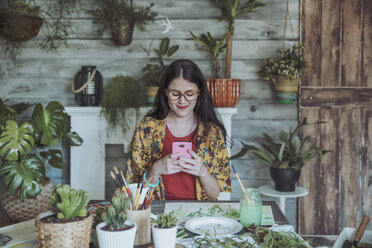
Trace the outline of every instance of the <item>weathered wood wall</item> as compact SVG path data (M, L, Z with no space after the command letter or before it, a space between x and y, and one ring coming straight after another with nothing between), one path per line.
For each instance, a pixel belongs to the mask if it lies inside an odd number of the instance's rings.
M153 39L153 47L157 47L161 39L165 37L171 37L171 44L178 44L181 48L171 59L187 58L193 60L200 66L206 77L212 76L211 69L211 61L207 53L196 49L196 44L191 38L188 31L198 34L209 31L214 37L222 36L224 28L224 23L216 23L212 18L220 14L220 10L210 0L154 0L155 5L153 9L158 13L157 21L147 27L148 31L142 32L135 30L132 45L120 47L113 44L110 32L106 31L102 37L98 37L93 33L97 28L97 22L83 10L96 8L98 0L83 0L82 10L78 16L71 16L76 33L68 40L70 48L64 49L59 53L43 53L37 47L35 42L43 36L44 30L33 40L26 43L26 47L19 57L19 64L14 65L0 53L0 97L12 99L12 101L47 102L51 100L57 100L66 106L76 106L73 95L70 91L70 83L75 73L84 65L96 65L104 78L104 83L108 82L110 78L119 73L140 77L143 66L148 62L148 58L141 47L148 47ZM297 121L297 104L287 105L280 105L274 99L271 83L259 80L256 74L263 59L275 55L275 51L280 48L286 8L285 1L281 0L261 0L267 5L245 18L237 21L233 47L232 77L242 78L241 97L238 107L238 114L233 117L232 130L232 137L236 143L231 152L239 150L241 141L248 143L254 143L259 140L264 132L274 135L281 129L285 130L296 125ZM270 182L268 168L246 158L234 161L244 185L251 187L256 187ZM290 47L292 38L297 41L299 37L299 0L289 0L289 7L294 29L293 38L289 24L286 35L287 39L286 44ZM159 22L167 17L175 29L164 35ZM295 201L289 201L287 214L294 222L296 214L296 208ZM240 186L233 176L233 199L238 199L240 195ZM55 175L55 180L63 181L67 177L59 172ZM139 4L147 4L151 1L135 1Z
M343 227L357 227L363 215L372 215L372 154L371 150L372 124L372 46L372 1L364 0L351 1L347 0L332 0L328 1L314 0L303 0L301 10L301 31L302 39L308 44L308 48L305 52L305 57L312 62L313 69L303 77L300 96L300 112L301 118L307 117L310 122L325 121L325 124L315 126L305 132L317 138L315 143L324 149L332 151L320 159L310 162L302 172L301 184L309 189L309 195L300 199L299 212L299 229L301 233L312 234L338 234Z

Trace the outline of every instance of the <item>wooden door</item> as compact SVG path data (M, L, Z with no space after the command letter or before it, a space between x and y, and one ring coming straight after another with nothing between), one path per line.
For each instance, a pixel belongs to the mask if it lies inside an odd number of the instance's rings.
M357 227L364 213L372 217L372 0L302 0L300 9L301 31L302 39L306 44L305 58L312 63L312 70L303 77L300 89L299 102L300 119L307 117L309 122L325 121L325 124L310 126L305 132L314 137L315 144L331 152L318 159L306 164L301 174L300 184L309 190L309 194L299 200L298 211L298 224L299 232L303 234L338 234L343 227Z

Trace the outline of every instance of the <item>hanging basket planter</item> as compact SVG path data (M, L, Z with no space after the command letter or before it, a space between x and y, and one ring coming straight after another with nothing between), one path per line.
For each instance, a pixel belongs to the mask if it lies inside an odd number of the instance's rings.
M37 35L43 22L43 19L37 16L17 14L13 13L7 13L4 9L0 9L0 35L10 40L15 41L26 41L31 39Z
M128 45L132 42L132 38L134 29L135 20L129 20L125 18L121 18L118 22L113 24L112 27L113 32L112 30L113 39L115 44L123 46Z
M240 96L240 79L206 79L207 85L212 98L212 100L216 107L234 107L239 102Z
M276 93L276 97L280 103L287 104L291 104L297 101L298 88L300 79L296 79L292 80L282 77L276 77L275 88Z

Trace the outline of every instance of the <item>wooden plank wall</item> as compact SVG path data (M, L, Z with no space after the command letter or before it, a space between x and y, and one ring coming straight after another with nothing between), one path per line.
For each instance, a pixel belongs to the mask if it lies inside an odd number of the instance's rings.
M73 96L69 89L72 78L82 65L96 65L104 78L104 83L108 82L110 78L119 73L140 77L142 67L148 62L148 58L141 47L148 47L153 39L153 47L157 47L161 39L167 36L171 38L171 44L178 44L181 48L171 59L187 58L194 60L201 68L207 78L211 76L211 61L207 53L197 50L196 44L191 38L188 31L198 34L209 31L216 37L223 35L224 24L215 22L212 18L220 14L220 10L208 0L154 0L154 9L158 14L157 21L147 27L148 31L142 32L135 30L132 45L120 47L112 44L110 31L106 31L102 37L98 37L93 33L97 28L97 22L83 10L96 8L98 0L83 0L82 10L78 16L70 16L76 32L69 40L70 48L64 49L59 53L43 53L36 47L36 41L43 36L43 30L34 40L27 42L17 65L13 65L11 61L0 54L0 97L6 97L13 101L46 102L56 99L66 106L76 106ZM232 130L232 137L235 142L232 153L240 149L240 140L249 143L255 143L260 139L262 131L274 135L281 129L285 130L296 125L297 121L297 104L287 105L280 105L274 100L273 89L270 83L259 80L256 74L263 59L273 55L281 45L286 6L284 0L262 0L266 5L255 13L237 21L233 47L232 76L242 79L241 98L237 106L238 114L233 117ZM245 186L256 187L271 181L267 168L247 158L242 158L234 162ZM299 0L289 0L290 14L294 30L293 39L299 40ZM164 35L159 22L167 17L175 29ZM234 176L232 197L237 200L240 196L240 188ZM286 36L286 45L290 47L292 38L291 30L288 24ZM295 219L295 213L296 205L288 205L291 209L290 218ZM58 175L57 180L63 181L66 175ZM140 4L147 4L151 1L135 1Z
M345 227L357 227L361 220L362 216L366 214L371 216L372 212L372 167L371 138L372 134L371 123L372 99L372 65L371 60L372 2L367 0L352 1L348 0L332 0L328 1L314 0L303 0L301 8L301 32L302 40L307 43L308 48L305 52L305 57L313 63L312 71L303 76L300 95L300 118L306 117L312 122L323 121L327 123L314 126L312 131L306 131L316 138L314 143L331 152L316 161L312 161L302 172L301 184L310 189L308 196L300 199L299 212L299 229L301 233L312 234L337 234Z

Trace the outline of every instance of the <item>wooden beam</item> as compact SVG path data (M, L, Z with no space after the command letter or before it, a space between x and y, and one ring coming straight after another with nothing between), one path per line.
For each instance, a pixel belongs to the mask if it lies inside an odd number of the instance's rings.
M355 107L370 107L372 104L372 88L364 88L356 87L358 88L332 87L324 87L320 88L310 87L302 87L300 91L299 97L299 107L327 107L332 108Z

